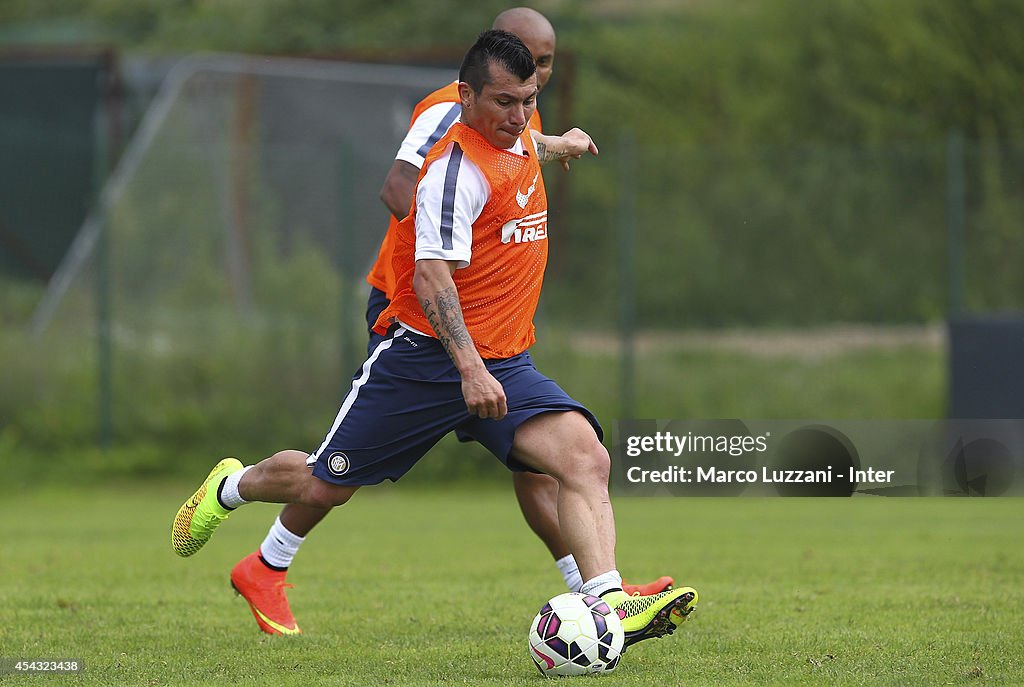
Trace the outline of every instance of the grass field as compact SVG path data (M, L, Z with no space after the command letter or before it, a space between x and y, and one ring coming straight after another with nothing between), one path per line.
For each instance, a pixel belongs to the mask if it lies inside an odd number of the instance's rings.
M543 685L526 652L528 622L545 599L564 590L546 552L521 521L509 489L433 490L417 486L382 487L359 494L307 541L290 575L292 604L306 633L298 638L268 638L259 633L243 601L232 594L226 580L231 565L260 542L277 508L256 504L240 510L193 560L177 559L169 547L169 520L192 486L130 484L118 490L49 489L6 495L0 506L0 657L83 659L87 670L80 675L0 676L0 683L102 685ZM846 500L786 499L617 499L620 566L627 577L644 578L668 572L701 591L699 610L676 636L634 646L614 675L590 680L627 685L1024 685L1024 509L1019 499L891 499L865 497Z

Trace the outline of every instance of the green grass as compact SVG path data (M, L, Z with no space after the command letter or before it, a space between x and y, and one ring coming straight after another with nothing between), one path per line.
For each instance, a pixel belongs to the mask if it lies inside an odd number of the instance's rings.
M226 575L235 561L259 544L277 509L257 504L241 509L194 559L180 560L169 549L169 520L192 486L131 484L117 490L56 489L6 494L0 507L0 657L84 658L85 674L43 677L0 676L5 684L140 685L544 685L524 650L528 623L544 600L564 589L546 552L521 521L510 488L431 490L413 485L367 489L323 524L302 549L290 575L292 604L306 633L298 638L268 638L258 632L244 603L229 591ZM845 500L783 499L617 499L620 568L628 577L645 578L668 572L701 591L699 610L678 635L636 646L603 685L1024 685L1020 653L1024 632L1024 515L1020 499L891 499L864 497Z

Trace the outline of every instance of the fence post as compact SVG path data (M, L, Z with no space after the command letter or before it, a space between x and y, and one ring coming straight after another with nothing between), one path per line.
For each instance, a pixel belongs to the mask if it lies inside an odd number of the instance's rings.
M950 129L947 139L947 190L946 197L949 275L949 312L954 315L962 314L965 308L966 260L966 219L965 142L962 132L958 129Z
M357 220L356 215L356 204L353 191L355 174L353 154L348 141L343 141L340 146L338 162L339 166L339 193L338 202L339 214L338 265L341 272L340 315L340 356L341 370L344 380L352 372L357 362L357 356L352 328L356 318L353 311L355 290L352 286L355 272L353 256L354 231L353 226Z
M108 107L107 98L98 99L94 119L94 154L93 179L95 211L98 215L96 299L98 402L98 442L101 449L107 449L111 445L113 433L113 381L112 302L110 279L110 234L108 208L102 201L103 190L110 170L110 139L111 113ZM108 66L99 72L97 87L105 95L113 75Z
M635 340L636 318L635 287L636 192L635 179L636 175L635 144L634 133L626 129L619 138L619 216L618 226L619 260L619 299L620 370L621 418L632 419L635 407Z

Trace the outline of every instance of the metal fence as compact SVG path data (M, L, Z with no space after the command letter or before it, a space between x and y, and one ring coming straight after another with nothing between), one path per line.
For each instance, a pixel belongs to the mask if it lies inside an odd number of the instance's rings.
M324 429L322 398L337 398L365 343L365 274L386 226L387 212L377 194L418 98L453 77L447 71L234 57L189 59L175 68L152 103L35 314L34 331L61 358L96 350L96 402L103 440L136 431L180 434L215 426L227 437L244 436L253 423L286 425L309 413L297 435ZM947 140L880 146L650 149L625 130L613 141L601 141L602 157L573 164L566 203L551 210L551 262L539 319L543 334L584 328L620 347L623 395L632 388L631 338L636 331L723 327L798 326L855 322L900 324L942 321L948 313L1024 308L1024 148L1014 143L979 144L951 133ZM278 395L292 406L278 417L252 398ZM176 399L173 413L146 404L155 397ZM254 387L236 383L255 369L262 378ZM564 183L559 169L544 172L555 183Z

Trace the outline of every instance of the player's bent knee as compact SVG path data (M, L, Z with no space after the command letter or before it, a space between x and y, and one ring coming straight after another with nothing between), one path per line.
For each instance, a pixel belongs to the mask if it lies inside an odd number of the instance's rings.
M312 478L309 486L305 491L303 503L316 508L328 509L345 504L359 487L336 485L317 478Z
M576 452L565 460L563 464L559 465L557 471L552 473L561 484L582 487L607 486L610 475L610 458L606 449L598 443L596 446Z
M591 450L587 452L584 462L584 468L590 477L596 481L606 484L610 477L610 457L608 452L602 444L598 443Z

